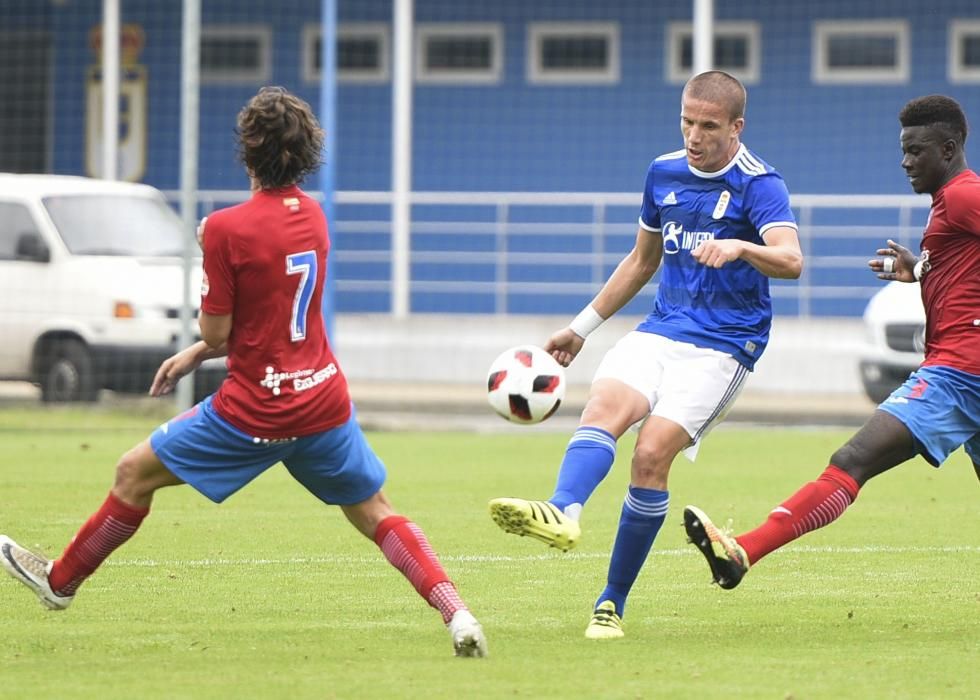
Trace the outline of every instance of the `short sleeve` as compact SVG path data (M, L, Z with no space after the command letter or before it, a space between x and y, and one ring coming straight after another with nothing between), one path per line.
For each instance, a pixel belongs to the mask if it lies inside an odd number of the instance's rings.
M796 229L797 225L790 206L788 190L782 178L777 173L769 173L752 179L747 188L744 203L744 208L749 220L761 237L770 228L778 226L786 226Z
M952 186L947 189L945 194L946 218L951 228L958 233L967 233L980 237L980 185L976 186L962 186L958 187Z
M650 231L659 231L661 226L660 213L654 198L654 181L655 163L651 161L646 177L642 200L641 210L639 218L639 225L643 228Z
M230 251L230 240L227 232L214 215L202 221L198 235L202 241L204 276L201 297L201 310L212 315L226 315L232 313L234 304L235 280Z

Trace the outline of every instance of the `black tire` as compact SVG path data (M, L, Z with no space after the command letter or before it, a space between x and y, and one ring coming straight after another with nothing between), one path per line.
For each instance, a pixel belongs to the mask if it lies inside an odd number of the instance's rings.
M86 345L77 339L65 339L51 342L44 347L39 365L39 381L41 388L41 399L45 402L93 402L97 400L98 390L93 359Z

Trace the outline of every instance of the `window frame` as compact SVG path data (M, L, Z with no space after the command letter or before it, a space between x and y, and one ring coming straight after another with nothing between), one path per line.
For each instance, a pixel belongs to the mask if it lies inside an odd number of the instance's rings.
M526 60L526 79L529 84L594 85L615 85L621 81L621 34L619 22L586 22L570 21L568 22L530 22L527 27ZM606 67L600 70L592 69L550 69L543 66L542 48L545 39L555 37L580 37L582 36L598 36L607 40L608 48L608 62Z
M219 84L252 84L261 85L270 83L272 72L272 29L269 25L257 24L208 24L201 27L201 43L210 38L256 38L259 50L259 66L255 71L246 69L222 71L207 70L202 63L200 72L200 80L202 84L212 85Z
M415 34L415 82L422 84L445 85L495 85L501 82L503 73L504 33L503 24L494 22L478 22L456 23L430 22L417 24ZM430 38L453 37L488 37L491 41L490 68L483 70L449 71L433 71L425 66L427 42Z
M341 83L374 84L387 82L390 78L390 27L382 22L351 22L338 24L337 37L338 44L343 38L368 36L378 38L380 63L379 68L374 72L343 70L337 67L337 80ZM321 38L322 28L319 23L309 23L303 26L302 39L302 80L307 83L320 83L322 72L315 67L316 49L317 40Z
M980 83L980 66L964 66L964 58L961 41L965 35L974 35L980 38L980 20L955 18L950 20L948 34L948 79L950 83Z
M748 43L747 57L749 62L746 68L737 70L721 67L717 67L730 73L744 84L755 84L760 81L761 71L761 29L758 21L719 21L714 23L713 29L716 39L718 34L744 36ZM665 51L666 49L665 65L666 79L671 84L684 84L693 74L693 69L685 69L680 64L680 51L683 39L689 35L693 38L693 22L669 22L666 29Z
M812 32L811 77L813 83L820 85L900 84L909 82L911 59L910 30L908 21L901 19L883 19L879 20L822 20L814 22ZM890 36L895 39L897 52L895 66L891 68L860 68L852 69L832 68L827 64L830 56L829 40L836 36L855 36L859 35L880 36Z

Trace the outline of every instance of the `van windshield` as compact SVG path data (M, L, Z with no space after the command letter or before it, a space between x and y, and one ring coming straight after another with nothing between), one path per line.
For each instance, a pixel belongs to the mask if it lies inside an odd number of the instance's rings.
M102 255L151 257L180 256L183 252L182 221L164 200L152 197L118 194L51 195L43 200L50 217L70 252L75 255Z

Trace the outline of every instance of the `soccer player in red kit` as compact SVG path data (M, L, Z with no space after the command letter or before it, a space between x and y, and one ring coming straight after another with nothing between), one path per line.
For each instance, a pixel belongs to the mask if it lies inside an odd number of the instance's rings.
M937 468L957 448L963 445L980 479L980 177L967 167L964 151L968 122L958 102L943 95L931 95L912 100L900 111L902 163L914 192L932 194L932 206L918 256L891 240L868 265L881 279L911 283L919 280L927 318L925 360L906 382L889 396L861 429L831 457L827 470L773 510L760 527L733 538L718 529L702 510L690 505L683 514L688 537L707 559L715 581L726 590L737 586L746 572L763 557L804 534L835 521L856 498L861 487L872 478L918 455Z
M228 376L214 395L163 425L119 460L113 487L101 508L86 522L59 558L50 562L0 535L0 562L12 576L33 590L48 609L67 609L80 586L111 553L133 535L148 512L156 489L186 483L219 503L280 460L304 487L326 504L338 505L357 530L372 539L448 625L456 656L486 656L486 644L482 628L464 604L419 527L394 511L381 489L387 472L359 429L344 376L328 344L321 308L328 247L327 223L319 205L297 185L319 167L324 135L309 105L281 88L262 88L241 111L238 118L239 154L252 183L252 197L244 203L214 213L202 221L197 234L204 253L204 282L199 322L202 340L163 362L149 391L154 396L171 392L179 379L208 359L227 355Z

